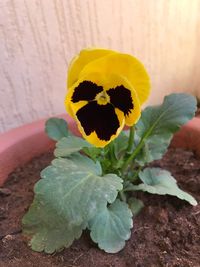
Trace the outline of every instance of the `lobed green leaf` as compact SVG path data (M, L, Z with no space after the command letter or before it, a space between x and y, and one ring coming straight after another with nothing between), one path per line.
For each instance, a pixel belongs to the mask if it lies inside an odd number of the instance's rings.
M67 122L63 119L59 118L51 118L47 120L45 124L45 131L50 138L56 141L58 141L63 137L67 137L69 135Z
M91 159L78 153L76 153L67 158L60 158L53 160L52 165L43 170L41 174L42 179L38 181L34 188L35 194L35 198L33 203L28 212L23 219L24 231L33 235L31 242L32 248L37 251L44 251L48 253L52 253L57 250L70 246L74 239L80 237L82 231L85 227L88 221L92 218L108 204L114 202L117 196L119 190L122 190L122 180L116 174L108 174L101 177L101 167L98 162L94 163Z
M139 142L143 142L143 146L141 149L140 154L137 155L136 160L139 164L143 165L146 163L162 158L162 156L166 151L170 143L172 137L175 132L178 131L181 126L190 120L194 116L196 109L196 98L190 95L180 93L182 94L172 94L164 98L163 104L158 106L152 107L148 107L143 111L140 119L136 126L137 130L137 134L139 138Z
M91 147L91 146L88 142L81 138L74 136L67 136L69 137L64 137L57 142L56 144L56 148L54 152L54 155L57 157L65 157L71 154L79 151L87 147Z
M35 191L36 194L42 194L46 201L52 205L54 205L55 199L61 209L65 209L65 217L73 224L78 224L93 217L96 212L103 206L108 203L112 203L117 197L118 191L122 189L122 180L117 175L109 174L102 176L96 170L100 168L90 159L78 154L78 158L72 155L71 158L65 159L57 159L53 160L52 165L43 170L41 174L42 179L36 184Z
M144 182L143 183L138 185L133 185L129 187L130 190L137 191L145 191L152 194L166 195L166 194L170 195L175 196L190 203L192 205L197 205L197 203L195 199L189 194L185 192L179 188L176 181L168 171L160 169L161 168L147 168L142 171L139 174L140 179Z
M132 215L131 211L126 203L121 201L117 199L117 200L108 207L106 206L102 209L90 220L89 224L89 228L91 231L90 235L93 241L97 243L99 247L109 253L116 253L122 249L125 245L125 241L129 239L131 234L130 230L133 226Z
M69 247L73 243L74 239L79 239L82 233L82 230L86 228L86 224L75 225L69 224L65 217L64 213L56 203L52 206L44 201L40 196L36 196L32 204L29 209L28 213L24 216L22 221L24 234L33 236L30 242L31 247L34 251L50 253L54 253L55 251L59 251L65 247Z

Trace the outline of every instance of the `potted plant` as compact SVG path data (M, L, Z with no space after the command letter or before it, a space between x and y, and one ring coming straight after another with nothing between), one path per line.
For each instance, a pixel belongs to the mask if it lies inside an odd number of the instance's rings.
M123 249L126 241L130 238L133 220L143 206L147 195L138 193L138 191L146 192L150 194L171 195L195 206L197 205L195 198L181 189L170 172L159 167L149 165L152 161L161 159L166 152L173 135L184 124L194 116L196 108L195 98L186 94L173 94L166 97L160 106L146 108L141 114L141 104L149 94L149 82L147 73L139 61L130 56L107 50L86 50L72 62L69 72L68 85L69 89L66 100L67 111L76 120L79 129L84 139L73 135L64 120L54 118L47 121L46 128L49 137L57 141L54 153L55 158L50 165L41 172L41 178L34 187L35 197L29 210L23 218L24 232L32 237L31 246L33 250L48 253L55 253L71 245L75 239L80 237L84 229L89 229L91 238L100 248L109 253L116 253ZM172 144L184 146L178 141L191 138L191 122L176 135ZM166 224L170 219L163 206L158 213L157 219ZM131 126L129 130L122 131L124 124ZM192 133L198 136L199 124ZM110 67L113 67L115 73L110 73ZM182 205L176 200L175 204ZM149 262L154 263L152 258Z

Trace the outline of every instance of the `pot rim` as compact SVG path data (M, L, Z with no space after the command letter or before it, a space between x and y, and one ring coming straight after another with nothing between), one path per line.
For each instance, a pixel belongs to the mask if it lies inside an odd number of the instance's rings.
M29 161L33 158L38 156L43 153L47 152L54 147L55 141L51 140L44 131L45 127L45 121L48 119L42 119L13 129L0 135L0 187L7 179L9 174L16 168L23 165ZM69 115L65 114L61 114L56 116L50 116L53 117L57 117L62 118L67 120L68 124L70 130L76 134L78 133L75 122Z
M46 118L35 122L18 127L0 135L0 187L7 179L9 174L17 167L23 165L35 157L39 156L43 153L47 152L54 147L55 141L51 140L46 134L44 130ZM171 143L171 147L176 147L183 148L188 150L192 150L200 156L200 117L195 117L185 125L181 129L180 131L175 134ZM79 134L75 121L67 114L61 114L53 117L57 117L66 119L68 123L69 128L74 134Z

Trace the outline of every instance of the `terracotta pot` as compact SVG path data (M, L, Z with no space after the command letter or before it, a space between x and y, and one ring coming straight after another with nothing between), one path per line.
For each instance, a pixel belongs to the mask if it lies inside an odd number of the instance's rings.
M194 118L181 128L181 130L175 134L173 139L171 143L171 146L176 147L180 147L185 149L194 151L196 155L200 156L200 118L199 116Z
M16 167L24 164L33 158L37 156L50 150L56 143L48 138L44 131L44 125L46 120L41 120L36 122L19 127L1 135L0 136L0 187L4 183L8 176ZM186 149L193 150L200 156L200 117L192 119L189 123L182 127L180 131L175 135L172 141L171 145L175 147L182 147ZM58 116L67 119L70 130L76 134L79 134L75 123L67 114Z
M45 123L46 119L43 119L14 129L0 135L0 187L4 183L8 176L8 174L12 172L15 168L24 164L33 158L39 156L39 155L48 151L55 146L55 142L49 138L44 131ZM78 131L74 122L72 118L65 114L63 114L55 117L65 118L68 121L69 129L76 134L78 134Z

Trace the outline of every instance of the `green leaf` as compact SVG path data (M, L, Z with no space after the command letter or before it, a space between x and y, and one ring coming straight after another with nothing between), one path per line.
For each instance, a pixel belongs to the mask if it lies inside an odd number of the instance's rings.
M102 175L102 169L100 163L97 161L95 162L86 156L83 155L79 153L74 153L73 155L69 156L66 160L70 161L69 162L70 165L72 162L82 170L88 171L96 174L100 176Z
M52 206L56 203L56 208L60 207L61 210L65 210L65 215L71 224L79 224L90 219L96 212L108 203L112 203L117 197L118 191L122 189L122 180L116 175L112 174L108 174L104 176L101 176L101 170L99 164L94 162L85 156L78 154L80 155L71 155L71 157L66 159L61 158L53 160L52 165L43 170L41 174L42 179L35 185L35 193L45 199L45 202Z
M190 95L186 94L172 94L165 97L163 104L158 106L152 107L148 107L143 111L140 119L136 126L140 144L141 148L140 154L137 155L137 161L143 165L154 160L161 158L166 151L169 144L174 133L179 130L180 127L187 122L194 116L196 109L196 98Z
M41 172L42 179L34 187L35 195L34 201L28 212L23 219L24 232L33 236L31 242L32 248L37 251L44 251L48 253L52 253L61 249L64 247L68 247L72 244L73 240L79 238L83 230L86 226L89 220L93 217L109 203L114 202L117 196L119 190L122 190L122 181L117 175L109 174L101 177L101 167L98 162L94 163L91 159L78 153L76 153L65 159L61 158L53 160L52 164Z
M96 161L101 154L102 150L102 148L97 148L99 147L90 146L92 147L85 147L83 148L83 152L87 155L92 159L95 161Z
M54 155L57 157L65 157L71 154L79 151L85 147L91 147L91 145L87 142L81 138L74 136L67 136L69 137L64 137L56 143L56 148L54 152Z
M98 243L99 247L109 253L116 253L122 249L125 245L125 241L129 239L131 234L130 230L133 226L132 215L131 211L126 203L121 201L117 199L115 202L108 207L105 206L103 210L102 208L96 215L89 223L89 228L91 231L91 237L94 242Z
M28 212L23 218L22 222L23 226L23 233L28 235L32 235L33 237L30 242L32 249L39 252L45 251L47 253L52 253L60 250L71 245L74 239L78 239L81 235L83 230L86 226L86 224L77 225L73 225L69 224L65 217L64 211L58 206L56 201L53 206L52 206L45 202L38 196L34 201L30 208Z
M136 162L141 166L143 166L147 163L149 163L155 160L161 159L163 155L167 152L167 149L171 140L172 136L170 133L166 133L158 136L157 135L153 136L150 137L145 140L144 145L140 152L137 156L136 158Z
M67 122L63 119L59 118L51 118L47 120L45 124L45 131L50 138L56 141L60 140L63 137L67 137L69 135Z
M118 160L121 155L126 149L128 145L128 139L129 131L122 131L118 137L113 141L115 150L113 151L115 151L115 155Z
M178 187L177 182L171 175L169 171L163 170L159 168L147 168L142 171L139 174L140 179L144 182L143 183L138 185L131 185L127 191L131 190L136 191L145 191L154 194L166 195L166 194L170 195L175 196L190 203L192 205L197 205L197 203L195 199L189 194L185 192Z
M137 133L141 136L151 136L157 134L157 135L168 132L173 133L177 131L180 127L180 126L184 124L194 116L196 109L196 98L191 95L185 94L172 94L165 97L162 105L153 107L147 107L143 112L140 120L137 125L138 129Z
M132 197L128 200L129 207L131 210L133 215L136 216L138 215L144 206L143 202L139 199Z

